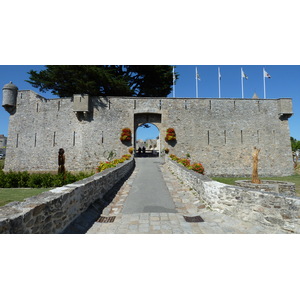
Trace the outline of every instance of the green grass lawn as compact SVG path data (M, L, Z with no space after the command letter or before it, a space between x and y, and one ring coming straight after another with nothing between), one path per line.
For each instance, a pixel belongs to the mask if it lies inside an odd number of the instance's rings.
M295 183L296 189L296 194L299 198L300 196L300 174L296 174L292 176L282 177L272 177L262 178L260 177L261 180L270 180L287 181ZM231 185L235 185L235 181L238 180L248 180L252 178L229 178L213 177L212 179L217 181L223 183Z
M37 195L43 192L50 190L52 188L35 188L37 189L29 188L0 188L0 206L4 206L10 202L17 201L22 201L26 198L32 197Z

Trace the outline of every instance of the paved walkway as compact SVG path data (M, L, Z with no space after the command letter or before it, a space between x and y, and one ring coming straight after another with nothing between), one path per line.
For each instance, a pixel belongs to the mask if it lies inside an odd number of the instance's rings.
M131 214L151 212L160 212L177 213L176 208L168 189L165 183L160 167L163 161L157 158L136 158L136 167L138 171L138 176L136 176L133 183L123 208L123 214Z
M235 218L207 209L200 199L197 193L181 183L179 179L174 176L167 167L163 160L159 158L138 158L136 167L134 171L118 192L111 203L102 212L102 217L116 217L112 223L105 223L95 222L92 227L88 230L87 234L134 234L138 233L143 234L177 234L184 233L197 234L256 233L284 233L262 225L245 222ZM184 216L200 216L205 222L191 223L186 221Z

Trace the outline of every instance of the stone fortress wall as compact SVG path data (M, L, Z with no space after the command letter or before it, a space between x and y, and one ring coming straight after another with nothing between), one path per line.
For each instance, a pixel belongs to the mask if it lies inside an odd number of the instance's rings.
M293 174L293 168L288 120L292 113L292 100L288 98L275 99L181 98L93 97L86 95L75 95L69 98L47 99L30 90L17 90L15 103L8 98L3 89L3 105L11 115L10 118L5 167L5 171L13 170L18 171L27 170L32 172L45 171L57 171L57 158L59 148L65 148L66 166L67 171L77 171L94 169L100 161L105 159L103 153L107 150L116 150L118 157L128 153L129 148L135 146L135 134L137 127L145 123L151 123L157 126L160 131L160 149L169 148L171 153L183 158L189 152L192 161L202 162L208 176L250 176L252 172L252 151L254 146L260 148L259 175L285 176ZM128 126L132 131L133 137L132 142L123 144L120 140L121 129ZM174 128L178 139L174 144L168 144L164 139L168 127Z

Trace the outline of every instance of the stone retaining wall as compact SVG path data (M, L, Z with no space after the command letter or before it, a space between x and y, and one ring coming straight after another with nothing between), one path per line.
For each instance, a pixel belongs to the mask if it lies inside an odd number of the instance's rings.
M132 171L135 165L134 159L120 164L114 168L106 170L83 180L54 189L34 197L29 198L22 202L13 202L0 208L0 233L60 233L74 220L93 203L100 199L122 179Z
M272 192L289 195L290 196L295 196L296 192L295 183L289 182L280 181L272 180L261 180L261 184L255 184L250 181L252 180L238 180L234 183L238 186L267 192Z
M199 194L201 198L211 210L216 210L222 213L236 217L244 221L252 222L257 222L268 226L277 227L288 232L300 233L300 198L276 193L257 191L235 186L225 184L214 181L208 177L187 169L174 161L168 159L167 163L170 169L186 184L195 190Z

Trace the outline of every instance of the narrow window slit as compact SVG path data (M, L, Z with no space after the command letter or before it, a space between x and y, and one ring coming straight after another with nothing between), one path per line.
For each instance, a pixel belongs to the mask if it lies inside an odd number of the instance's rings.
M243 145L243 130L241 130L241 142Z
M56 140L56 132L54 132L53 137L53 148L55 146Z

